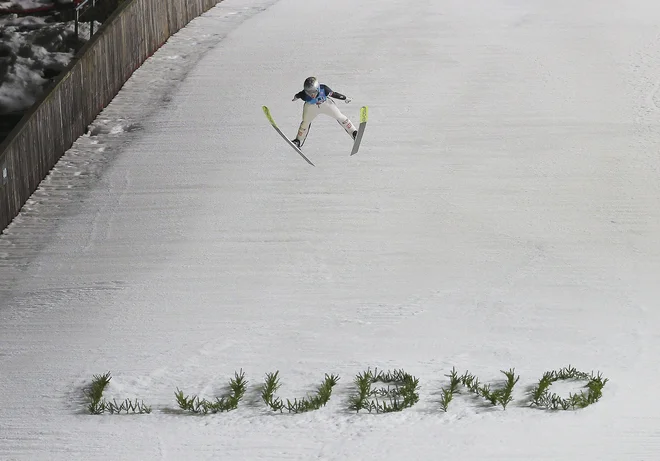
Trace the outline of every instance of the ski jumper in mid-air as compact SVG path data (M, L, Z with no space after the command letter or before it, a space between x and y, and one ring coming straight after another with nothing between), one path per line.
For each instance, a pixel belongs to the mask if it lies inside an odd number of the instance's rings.
M342 94L332 91L327 85L319 83L316 77L309 77L304 82L304 89L294 96L293 101L301 98L304 102L302 120L296 138L291 141L299 148L304 144L311 123L315 117L321 113L335 118L350 136L354 139L357 134L357 130L349 118L344 115L339 109L336 104L331 98L343 100L347 103L351 102L351 99Z

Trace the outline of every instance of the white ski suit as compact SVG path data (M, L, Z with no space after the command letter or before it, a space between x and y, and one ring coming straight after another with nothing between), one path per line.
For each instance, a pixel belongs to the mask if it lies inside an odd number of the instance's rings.
M302 99L305 101L303 109L302 121L295 139L302 145L305 141L311 123L317 115L324 114L336 119L348 134L354 139L357 131L357 130L349 118L341 112L332 98L343 100L350 103L350 99L340 93L334 92L324 84L321 84L317 96L313 98L303 91L296 94L293 100Z

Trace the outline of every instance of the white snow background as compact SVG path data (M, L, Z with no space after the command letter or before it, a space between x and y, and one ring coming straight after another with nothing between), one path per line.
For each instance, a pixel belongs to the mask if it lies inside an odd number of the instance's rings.
M116 98L58 164L0 240L0 459L21 460L399 459L656 460L660 452L660 402L654 397L659 379L660 215L658 92L660 85L660 3L648 0L473 0L360 0L226 0L176 35L135 73ZM370 120L359 155L349 158L350 140L333 119L315 119L304 150L318 167L310 167L279 138L260 111L267 104L284 132L294 137L302 106L289 100L310 74L354 100L339 107L356 122L360 104L370 105ZM349 412L354 376L368 368L403 369L421 379L420 402L403 412L383 415ZM570 365L608 377L602 400L582 410L554 412L530 408L527 392L546 371ZM482 382L499 383L502 371L513 367L521 377L507 411L461 392L443 413L439 393L453 367L476 374ZM315 390L327 372L341 377L326 408L298 415L272 413L258 398L265 373L280 371L282 398L304 397ZM241 368L250 382L246 398L235 411L201 418L177 410L175 389L209 398L224 394L227 381ZM107 398L141 398L154 409L149 416L86 415L83 392L94 374L112 372ZM565 396L579 384L552 387Z

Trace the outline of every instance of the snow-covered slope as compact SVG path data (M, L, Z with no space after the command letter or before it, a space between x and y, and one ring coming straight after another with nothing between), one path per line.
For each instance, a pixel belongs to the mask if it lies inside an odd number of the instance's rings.
M279 459L652 460L660 450L660 404L652 397L658 380L660 235L658 91L660 6L648 0L568 1L312 0L226 0L180 33L140 69L95 124L63 160L0 240L0 459ZM309 74L354 99L339 108L356 121L360 104L370 106L370 120L359 155L349 158L350 141L333 119L316 119L304 149L318 167L312 169L284 144L262 115L261 105L268 105L280 127L293 137L300 119L301 105L290 101ZM384 415L349 412L354 376L370 367L405 370L420 379L420 402L403 412ZM608 377L602 400L582 410L552 412L530 408L527 392L546 371L570 365ZM461 392L443 413L440 393L453 366L495 384L510 367L521 376L507 411ZM259 399L265 373L280 371L282 398L302 397L315 390L327 372L341 376L327 407L302 415L274 414ZM241 368L250 382L245 399L234 412L193 418L177 410L175 389L211 398L223 394L228 379ZM82 389L96 373L112 372L107 398L141 398L154 409L149 416L86 416ZM564 396L579 389L575 383L552 388Z

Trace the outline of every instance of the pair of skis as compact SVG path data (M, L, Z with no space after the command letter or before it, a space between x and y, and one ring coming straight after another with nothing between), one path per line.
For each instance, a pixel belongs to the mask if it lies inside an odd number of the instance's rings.
M352 156L358 152L365 129L368 117L368 109L366 105L360 108L360 124L358 128L358 132L354 141L352 150L350 155ZM270 123L276 131L307 163L313 166L315 166L294 143L288 139L284 133L279 128L276 124L272 116L268 107L262 106L263 110Z

